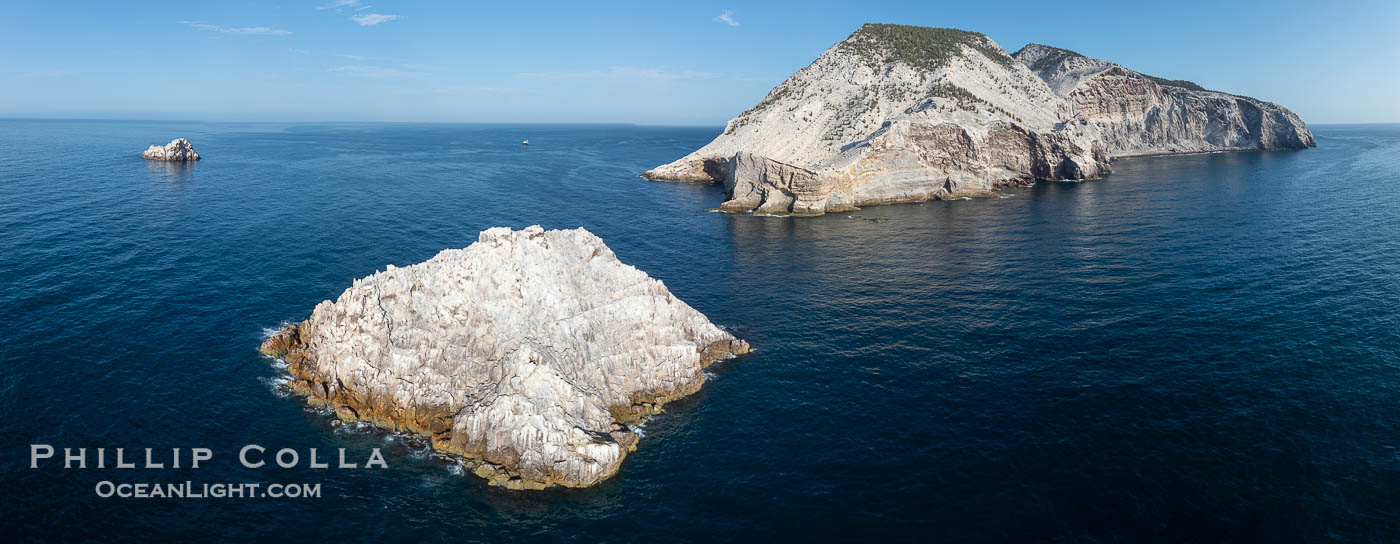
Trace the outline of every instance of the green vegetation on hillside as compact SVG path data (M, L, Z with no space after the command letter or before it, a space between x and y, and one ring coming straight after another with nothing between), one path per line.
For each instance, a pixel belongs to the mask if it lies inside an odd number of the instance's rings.
M727 127L725 134L733 134L739 128L746 124L751 116L767 109L790 93L791 89L786 83L774 88L761 102L750 108L739 115L734 122Z
M1088 58L1077 52L1070 50L1056 47L1037 44L1029 44L1016 52L1015 56L1019 56L1025 49L1034 45L1051 50L1053 54L1047 54L1030 65L1029 68L1033 71L1038 72L1054 64L1061 62L1066 59L1077 58Z
M1013 66L1013 59L1004 51L995 45L983 34L948 28L935 28L900 25L867 23L838 45L842 51L858 55L869 65L878 70L882 66L897 61L926 72L932 71L945 66L952 58L963 55L962 45L977 50L989 59L1009 69Z
M1013 55L1019 57L1026 48L1036 46L1053 51L1033 63L1028 67L1035 72L1039 72L1066 59L1079 58L1088 58L1083 55L1074 51L1056 47L1039 44L1028 44ZM1160 85L1185 89L1193 91L1209 91L1194 82L1186 80L1172 80L1153 76L1146 74L1140 74L1144 77Z
M1170 80L1145 74L1141 74L1145 77L1160 85L1182 88L1194 91L1206 91L1208 90L1193 82L1185 80Z
M959 109L971 111L976 111L979 105L1000 113L1020 123L1025 124L1019 117L981 98L959 86L947 83L937 83L930 88L928 96L945 98L954 101Z
M956 85L944 83L936 83L928 92L929 96L946 98L955 101L960 109L970 110L975 108L977 104L991 104L961 87Z

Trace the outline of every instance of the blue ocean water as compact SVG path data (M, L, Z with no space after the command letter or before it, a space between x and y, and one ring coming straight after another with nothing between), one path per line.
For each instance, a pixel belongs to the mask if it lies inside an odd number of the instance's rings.
M1005 198L871 207L861 212L884 222L847 217L783 218L705 212L724 198L713 186L648 182L635 175L704 145L719 129L618 126L301 125L2 120L0 126L0 526L6 541L40 538L76 540L261 539L487 541L687 541L877 537L923 541L1382 541L1400 538L1400 320L1400 126L1317 126L1318 149L1123 159L1106 179L1082 183L1043 183ZM265 330L307 316L314 305L387 264L408 265L472 242L485 227L587 228L680 297L761 350L712 369L713 381L654 420L618 476L594 488L515 492L492 488L397 436L342 428L271 386L281 371L256 351ZM32 443L78 448L210 447L216 458L198 470L28 469ZM100 482L306 482L323 484L320 499L99 499L93 487ZM249 444L323 451L384 449L388 470L244 469L236 461L237 448ZM146 162L136 153L176 137L188 137L206 160L188 166Z

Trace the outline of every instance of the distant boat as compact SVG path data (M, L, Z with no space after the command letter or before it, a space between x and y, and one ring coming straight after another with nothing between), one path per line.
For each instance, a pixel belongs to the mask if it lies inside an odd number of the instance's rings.
M528 139L527 139L522 142L522 145L526 146L530 145Z

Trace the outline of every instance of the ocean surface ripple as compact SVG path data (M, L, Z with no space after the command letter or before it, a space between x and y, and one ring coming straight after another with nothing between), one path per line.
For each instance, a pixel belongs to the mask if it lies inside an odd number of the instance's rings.
M641 181L635 174L705 144L718 129L619 126L334 124L296 125L4 120L0 122L0 396L4 532L15 537L80 540L257 539L643 542L876 537L923 541L1385 541L1400 536L1400 354L1400 195L1400 126L1318 126L1318 149L1123 159L1103 181L1037 184L1008 198L871 207L859 213L890 218L876 223L839 214L798 219L705 212L724 199L719 187ZM272 390L280 370L255 351L264 329L305 317L314 305L387 264L407 265L473 242L482 228L537 224L550 228L586 227L681 298L760 349L756 354L714 366L712 383L647 424L644 443L615 478L593 488L524 493L494 489L413 443L370 430L338 431L326 415ZM216 458L198 470L28 469L30 443L70 447L210 447ZM139 500L95 497L93 485L101 481L322 483L320 499ZM388 470L243 469L236 449L246 445L386 452ZM148 144L187 137L206 160L187 166L138 159Z

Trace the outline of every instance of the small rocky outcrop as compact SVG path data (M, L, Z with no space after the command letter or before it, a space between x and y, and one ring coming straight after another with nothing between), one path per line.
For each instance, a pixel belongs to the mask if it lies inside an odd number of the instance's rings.
M1031 45L1011 55L984 34L956 30L868 23L772 90L763 101L728 122L724 132L700 150L644 173L646 179L722 183L730 193L720 210L805 215L850 210L862 205L993 194L999 188L1048 180L1089 180L1110 172L1114 156L1244 149L1302 148L1316 145L1305 124L1289 110L1264 101L1207 90L1189 82L1160 79L1062 49Z
M188 140L184 138L178 138L163 146L152 145L145 151L141 155L142 158L150 160L169 161L195 161L200 160L200 156L194 149Z
M313 403L333 408L340 419L370 421L384 428L426 436L435 450L466 457L473 471L493 484L518 489L591 485L616 473L624 457L638 445L634 427L668 402L695 392L706 381L702 369L716 361L749 352L748 344L712 324L705 316L672 295L663 283L620 261L601 239L583 229L549 231L533 226L517 231L506 228L487 229L471 247L443 251L428 261L403 268L393 267L356 281L335 301L320 302L306 321L287 327L264 342L261 351L287 361L294 389Z

